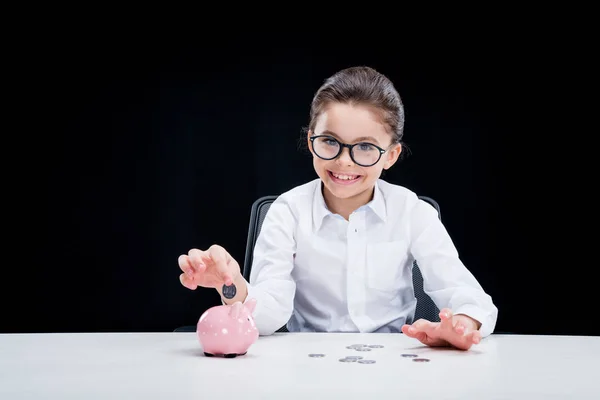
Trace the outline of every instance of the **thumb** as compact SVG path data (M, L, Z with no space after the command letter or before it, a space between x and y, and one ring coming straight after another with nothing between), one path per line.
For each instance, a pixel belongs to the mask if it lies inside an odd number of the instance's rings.
M229 286L233 283L233 279L231 274L227 266L227 261L229 256L226 250L222 247L217 245L213 245L208 249L209 254L215 265L217 274L221 279L225 285Z

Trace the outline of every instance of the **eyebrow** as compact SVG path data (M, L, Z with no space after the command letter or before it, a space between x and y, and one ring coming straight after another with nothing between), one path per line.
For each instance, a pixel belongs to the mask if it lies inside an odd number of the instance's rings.
M368 141L374 142L377 144L379 144L378 140L374 137L370 136L363 136L356 139L355 138L355 142L359 142ZM333 136L338 139L341 139L338 135L333 132L328 130L325 130L320 133L320 135L329 135Z

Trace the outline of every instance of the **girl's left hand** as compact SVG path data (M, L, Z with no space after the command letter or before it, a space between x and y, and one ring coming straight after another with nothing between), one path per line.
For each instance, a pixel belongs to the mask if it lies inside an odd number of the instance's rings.
M433 347L452 346L462 350L467 350L474 344L480 343L481 339L481 335L478 329L478 323L473 319L465 315L453 315L450 309L445 308L440 311L440 316L441 322L432 322L422 319L416 321L411 325L404 325L401 330L405 335L418 340L425 345Z

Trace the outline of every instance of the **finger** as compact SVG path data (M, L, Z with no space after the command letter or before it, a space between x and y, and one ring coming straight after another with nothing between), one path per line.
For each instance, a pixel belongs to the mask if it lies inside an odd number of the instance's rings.
M427 335L425 332L418 329L413 326L404 324L401 329L401 331L408 337L416 339L425 344L426 344L427 339Z
M443 331L443 338L453 346L459 349L464 350L468 350L473 344L477 344L480 342L481 336L480 332L477 330L472 330L465 328L465 333L456 333L456 330Z
M452 312L448 309L444 309L444 318L445 318L442 329L449 331L453 338L453 340L462 340L464 339L470 342L471 335L467 340L466 336L471 334L472 332L464 323L460 318L453 316ZM450 316L450 318L447 317Z
M442 329L453 328L456 322L454 321L453 320L453 314L450 308L443 308L440 312L439 314L441 326Z
M214 262L217 269L219 275L225 284L229 286L233 283L232 275L229 271L227 267L227 260L229 255L223 247L216 245L214 245L209 248L208 252L210 257Z
M203 271L206 267L206 262L208 262L210 258L206 253L198 249L193 248L188 253L190 263L194 271Z
M455 347L462 350L467 350L473 345L472 332L470 334L466 335L457 335L448 341Z
M189 257L186 255L180 255L178 259L178 263L180 268L187 276L192 277L193 275L194 270L191 264Z
M402 333L410 337L414 338L414 332L413 334L410 330L411 325L405 324L401 327L401 329Z
M429 335L426 330L431 328L425 328L425 330L420 331L419 330L415 331L410 329L411 325L406 324L402 326L401 331L407 336L415 339L428 346L434 347L443 346L447 346L448 344L447 342L439 338L433 337ZM418 324L416 329L420 329Z
M470 338L473 332L477 332L478 330L473 328L471 325L465 323L464 319L460 318L460 316L458 315L453 317L453 323L454 325L452 329L453 330L455 334L465 336L469 335Z
M457 322L455 326L453 328L454 332L458 335L464 335L468 334L466 327L460 322Z
M479 344L481 341L481 334L479 330L475 330L469 334L469 338L467 339L470 339L471 343L475 344Z
M426 334L430 332L435 328L436 324L429 321L422 319L416 321L411 325L407 325L406 332L407 335L414 338L418 338L418 336L422 336L422 334ZM404 328L403 331L404 333Z
M180 274L180 281L183 286L191 290L195 290L197 287L197 286L193 281L193 279L189 277L185 274Z

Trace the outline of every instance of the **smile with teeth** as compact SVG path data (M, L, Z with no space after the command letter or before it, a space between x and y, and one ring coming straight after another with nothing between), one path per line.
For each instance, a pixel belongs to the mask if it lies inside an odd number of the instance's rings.
M354 175L340 174L329 171L331 175L337 179L346 181L350 181L358 179L361 176L359 175Z

